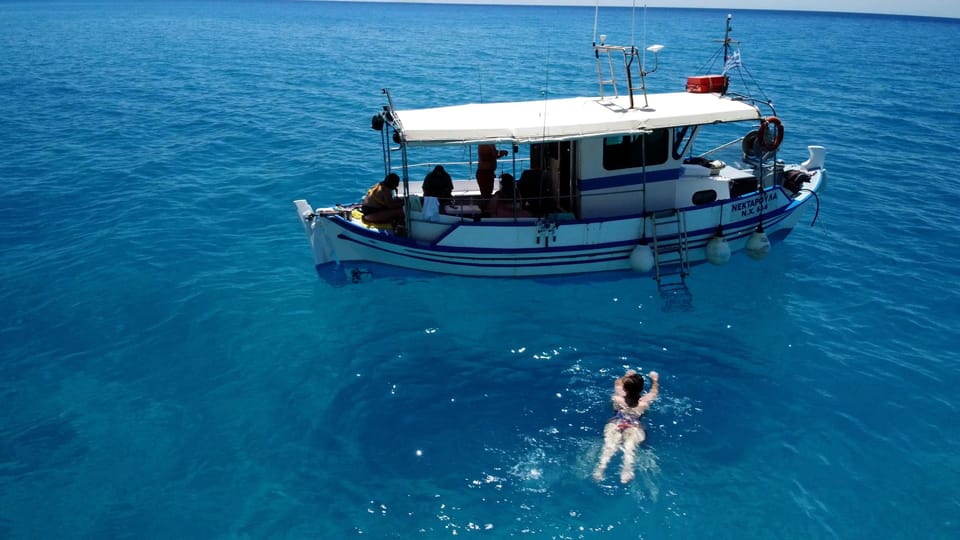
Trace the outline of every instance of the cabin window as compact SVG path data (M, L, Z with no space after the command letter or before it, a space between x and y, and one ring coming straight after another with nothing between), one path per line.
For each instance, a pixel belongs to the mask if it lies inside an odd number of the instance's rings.
M692 203L695 205L699 205L708 204L713 202L717 200L717 192L714 190L702 190L694 193L692 197Z
M663 164L667 161L669 142L668 130L660 129L644 135L630 135L604 138L603 157L603 166L605 170L616 170Z
M694 138L698 129L697 127L685 126L681 128L675 128L674 132L673 151L673 158L678 161L686 152Z

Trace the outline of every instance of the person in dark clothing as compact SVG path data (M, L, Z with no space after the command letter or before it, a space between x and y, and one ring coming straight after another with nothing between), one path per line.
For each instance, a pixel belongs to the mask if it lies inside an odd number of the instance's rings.
M437 197L441 208L448 204L452 203L453 182L451 176L441 165L437 165L434 169L427 174L423 181L422 188L424 197Z

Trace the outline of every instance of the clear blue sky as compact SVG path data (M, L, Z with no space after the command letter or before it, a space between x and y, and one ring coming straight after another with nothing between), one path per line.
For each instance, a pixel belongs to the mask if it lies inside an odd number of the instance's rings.
M635 4L639 7L645 4L649 7L689 7L731 9L764 9L878 13L960 18L960 1L956 0L778 0L774 1L746 0L647 0L637 0ZM498 4L557 5L571 5L592 6L596 5L596 0L351 0L357 1L429 2L442 3ZM600 6L633 6L632 0L599 0Z

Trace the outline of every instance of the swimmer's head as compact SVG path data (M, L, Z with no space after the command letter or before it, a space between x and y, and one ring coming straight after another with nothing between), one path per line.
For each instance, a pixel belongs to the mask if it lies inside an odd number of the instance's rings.
M631 408L638 404L640 396L644 388L644 380L642 376L636 373L631 373L623 377L623 387L625 395L625 401Z

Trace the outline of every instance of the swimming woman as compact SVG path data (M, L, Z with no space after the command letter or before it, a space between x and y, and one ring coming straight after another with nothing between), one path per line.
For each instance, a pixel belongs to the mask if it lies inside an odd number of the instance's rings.
M645 432L639 418L648 410L650 405L657 397L659 392L658 373L652 370L649 374L652 384L650 390L641 397L644 386L643 376L629 369L625 375L615 381L612 402L616 414L604 427L604 444L598 464L593 474L594 479L599 482L603 479L604 472L610 460L622 444L624 456L620 476L621 483L625 484L633 480L636 449L645 439Z

